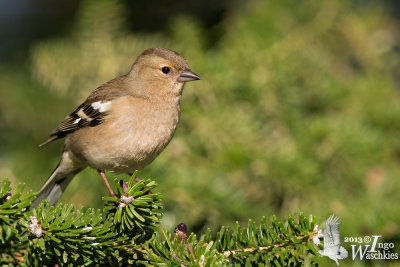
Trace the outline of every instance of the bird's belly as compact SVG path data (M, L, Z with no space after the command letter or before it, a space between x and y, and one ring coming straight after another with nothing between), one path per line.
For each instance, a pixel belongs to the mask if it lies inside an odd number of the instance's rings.
M170 125L160 124L153 124L151 128L144 125L133 125L129 127L121 125L112 125L115 131L102 131L106 128L102 124L96 127L83 129L81 130L96 130L98 138L96 138L96 141L88 139L84 140L85 145L80 147L84 147L87 149L79 151L77 156L81 158L91 167L98 170L112 171L118 173L132 173L136 170L142 169L154 160L168 144L172 137L176 127L176 123L171 123Z
M122 138L110 143L113 147L121 147L118 150L106 149L102 151L97 151L103 155L101 157L94 156L90 161L93 168L105 170L120 173L132 173L136 170L142 169L149 164L159 155L166 145L162 140L153 139L153 142L148 142L146 138L136 137L133 142Z

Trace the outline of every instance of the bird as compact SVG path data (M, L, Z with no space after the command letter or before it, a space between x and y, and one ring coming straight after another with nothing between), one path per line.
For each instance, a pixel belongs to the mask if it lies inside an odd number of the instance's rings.
M44 200L48 200L50 205L55 205L75 175L88 167L96 170L106 185L110 195L116 197L107 180L106 171L131 175L137 170L142 169L151 163L163 150L167 146L174 134L180 117L180 101L185 82L200 80L199 76L191 71L185 58L177 52L164 48L148 48L139 55L128 73L105 83L90 93L86 100L71 113L50 134L50 138L38 146L43 146L58 139L65 138L63 151L60 162L38 192L35 200L31 205L32 209Z
M344 259L348 257L348 251L344 247L340 246L340 233L339 229L341 221L339 217L332 215L328 219L326 223L326 227L324 231L324 249L318 251L321 255L326 256L335 261L339 266L338 259Z

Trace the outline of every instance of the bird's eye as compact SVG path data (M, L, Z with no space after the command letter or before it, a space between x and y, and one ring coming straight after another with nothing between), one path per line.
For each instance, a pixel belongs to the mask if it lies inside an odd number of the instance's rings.
M161 69L164 74L168 74L170 72L170 68L165 66L166 67L162 67L162 69Z

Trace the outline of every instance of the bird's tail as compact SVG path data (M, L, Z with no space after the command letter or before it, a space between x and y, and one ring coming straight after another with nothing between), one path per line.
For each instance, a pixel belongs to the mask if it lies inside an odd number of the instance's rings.
M37 194L37 198L33 201L31 205L31 209L35 207L44 200L48 200L50 205L55 205L58 201L64 191L76 174L81 171L86 167L84 166L74 166L73 162L69 158L64 151L63 157L58 165L46 181Z
M337 258L341 259L344 259L348 257L348 252L344 247L340 246L339 251L339 257Z

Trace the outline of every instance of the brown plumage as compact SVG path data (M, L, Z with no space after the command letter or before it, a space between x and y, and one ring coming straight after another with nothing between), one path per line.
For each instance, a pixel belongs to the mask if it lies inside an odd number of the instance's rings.
M184 82L201 79L190 70L187 61L179 54L170 50L162 48L152 48L145 51L138 57L129 73L106 83L94 90L85 101L60 123L58 127L50 134L50 138L44 142L41 146L60 138L65 137L65 146L61 161L38 193L38 199L32 204L32 208L46 198L53 205L57 202L65 188L76 174L88 166L97 170L107 185L110 195L114 195L105 177L105 171L109 171L132 174L135 170L142 169L153 161L168 144L174 133L179 120L180 108L180 100L183 88Z

